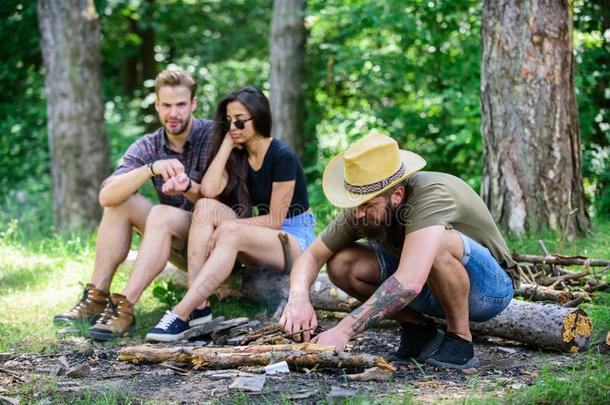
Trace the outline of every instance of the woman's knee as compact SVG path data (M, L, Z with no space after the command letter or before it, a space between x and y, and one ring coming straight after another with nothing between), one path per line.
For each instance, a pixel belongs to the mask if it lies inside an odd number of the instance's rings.
M251 235L248 231L248 225L238 225L231 221L223 221L215 228L216 246L232 246L239 249L241 243L247 240Z
M208 198L202 198L197 201L194 208L192 219L193 224L210 224L215 225L219 223L221 219L219 211L222 204L218 201L214 199Z

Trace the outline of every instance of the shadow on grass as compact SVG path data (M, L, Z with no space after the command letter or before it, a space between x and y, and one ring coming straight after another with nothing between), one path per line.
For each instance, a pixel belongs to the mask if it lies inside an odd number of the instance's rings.
M6 265L0 266L0 297L13 294L17 291L27 289L31 289L45 284L50 280L53 270L52 266L47 264L34 264L33 266L17 265L10 268Z

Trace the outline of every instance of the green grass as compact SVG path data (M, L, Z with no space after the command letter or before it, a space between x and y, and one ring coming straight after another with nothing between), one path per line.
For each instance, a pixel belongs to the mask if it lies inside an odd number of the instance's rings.
M11 396L20 399L20 404L29 404L48 403L64 405L121 405L142 404L146 402L136 398L126 389L109 389L102 392L94 391L87 387L67 395L61 392L59 387L57 378L48 376L40 376L10 392Z
M598 219L592 222L592 233L584 238L579 238L571 240L563 235L550 231L546 231L531 235L520 237L510 236L507 241L511 250L515 251L521 254L543 254L538 241L542 240L551 254L574 255L583 255L593 259L610 259L610 219Z
M53 315L70 309L78 300L84 286L90 279L93 270L95 238L90 236L86 238L81 235L59 236L52 238L27 238L8 225L0 235L0 306L3 310L0 314L0 352L8 351L45 352L53 351L60 341L56 334L61 328L52 325ZM162 316L164 311L172 307L166 303L161 302L151 294L154 286L145 291L136 307L137 327L135 337L143 338L147 331L155 325ZM243 300L227 299L220 302L212 298L215 315L230 318L241 316L255 317L264 314L261 305ZM111 288L112 292L120 292L127 283L130 272L128 268L120 267L115 276ZM81 331L86 332L87 326L83 324Z
M578 404L605 404L610 403L610 369L608 358L595 355L590 355L583 366L578 364L571 368L554 370L547 366L543 370L537 382L526 389L511 393L506 399L506 403L520 404L524 403L541 404L563 404L567 405Z

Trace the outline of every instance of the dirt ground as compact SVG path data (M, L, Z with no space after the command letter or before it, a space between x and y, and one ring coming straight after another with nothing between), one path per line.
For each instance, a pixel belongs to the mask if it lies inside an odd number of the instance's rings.
M477 370L457 371L441 370L429 365L397 364L397 372L381 381L348 381L347 376L364 370L322 369L292 371L288 374L268 375L262 393L254 394L240 394L229 390L229 386L240 371L226 372L211 370L189 370L172 364L134 365L116 360L119 347L113 348L81 338L72 337L65 340L56 354L28 354L8 353L0 354L0 402L9 400L8 393L18 387L29 384L35 402L50 403L54 402L40 385L53 376L57 377L59 392L54 393L68 401L72 398L81 398L84 394L121 391L137 401L157 403L227 403L232 399L242 403L247 399L253 402L271 403L288 402L309 404L337 400L358 395L376 399L383 395L404 393L423 403L453 402L471 396L491 395L501 399L507 390L522 388L534 382L545 364L555 367L568 366L581 360L578 355L540 351L511 342L499 340L475 340L475 351L482 364ZM399 337L397 329L370 329L352 342L352 351L386 356L397 348ZM130 346L141 344L141 340L132 338L124 341L121 345ZM209 344L203 340L179 344L194 347ZM246 368L241 373L261 373L262 369Z

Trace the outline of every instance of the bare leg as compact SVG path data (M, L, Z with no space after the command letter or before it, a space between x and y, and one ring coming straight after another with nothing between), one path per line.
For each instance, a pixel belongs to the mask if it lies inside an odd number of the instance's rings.
M190 213L175 207L164 205L156 205L151 209L146 223L146 227L134 267L133 272L123 293L129 302L135 304L144 290L163 269L169 259L171 247L180 251L185 247L190 224Z
M379 263L375 254L370 248L358 245L342 250L333 256L327 263L327 269L330 280L337 286L351 296L364 303L376 290L380 286L378 282L380 273ZM424 321L425 317L407 307L391 317L400 323L408 322L418 324Z
M229 207L213 199L204 198L197 201L192 217L189 233L187 255L188 253L188 276L189 286L193 285L194 281L204 265L209 255L208 243L212 234L216 228L224 220L236 218L234 211ZM202 308L209 304L207 299L197 308Z
M107 292L116 269L126 258L131 244L132 234L132 227L144 231L146 219L152 207L152 203L141 195L135 194L122 204L111 207L106 207L97 233L95 265L91 283L101 290Z
M469 298L470 282L468 274L461 262L464 250L462 239L455 230L447 230L444 235L443 242L433 264L427 283L443 310L447 323L447 330L467 340L472 341L469 325Z
M232 270L238 254L246 259L250 263L258 265L266 265L278 269L283 269L285 260L280 240L277 235L280 231L258 226L241 225L234 228L225 228L221 225L218 230L219 234L217 244L186 295L180 303L171 311L184 320L202 300L206 300L223 281L227 279ZM293 257L297 257L301 252L295 239L289 236L291 243Z

